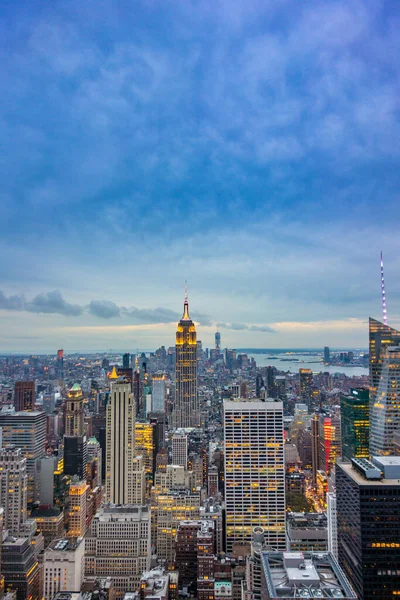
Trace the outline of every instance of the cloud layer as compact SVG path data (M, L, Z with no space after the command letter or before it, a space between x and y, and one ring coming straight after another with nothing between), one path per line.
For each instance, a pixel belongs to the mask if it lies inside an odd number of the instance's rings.
M228 344L263 345L272 323L275 345L291 343L276 323L350 322L380 313L379 250L384 250L389 318L395 320L400 314L400 243L396 224L400 218L399 17L397 0L315 0L312 4L290 0L205 0L199 3L137 0L46 2L3 4L0 10L0 51L3 57L0 141L7 150L0 161L2 234L0 308L27 313L26 336L39 336L38 348L58 346L54 315L87 324L99 321L148 324L175 323L180 317L183 282L189 279L194 317L204 327L223 322ZM17 323L9 313L0 347L12 349ZM307 328L299 335L300 345L330 343L327 332L309 334ZM346 347L367 339L358 326L353 329L341 328ZM150 327L143 342L149 347L159 344ZM161 334L160 343L173 343L173 327ZM76 348L86 340L83 335L73 340Z

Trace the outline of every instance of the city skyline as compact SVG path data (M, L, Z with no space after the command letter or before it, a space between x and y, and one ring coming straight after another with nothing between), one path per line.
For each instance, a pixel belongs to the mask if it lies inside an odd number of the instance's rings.
M150 2L88 2L50 3L40 0L34 6L8 2L1 7L2 50L7 66L0 75L4 95L0 115L5 124L0 135L7 151L0 166L3 184L0 200L2 222L0 296L0 351L48 352L60 346L69 351L172 345L179 318L183 283L188 278L193 316L202 342L210 347L218 323L225 347L264 347L367 346L367 318L380 318L379 251L384 251L388 323L400 327L400 244L397 233L400 148L400 127L397 101L399 74L396 0L383 3L318 0L311 6L293 1L223 0L199 4Z

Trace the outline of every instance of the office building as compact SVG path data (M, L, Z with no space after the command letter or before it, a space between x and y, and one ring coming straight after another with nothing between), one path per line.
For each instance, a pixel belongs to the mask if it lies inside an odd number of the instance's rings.
M400 429L400 345L396 346L387 346L381 353L380 375L371 411L370 420L370 455L394 455L394 433Z
M53 540L61 538L64 534L64 512L57 506L52 507L48 505L41 505L38 507L33 509L31 513L30 518L35 520L37 525L37 531L43 535L45 549Z
M84 419L83 396L81 387L75 383L67 393L65 417L65 436L82 436L84 432Z
M86 479L87 451L87 439L85 434L81 436L64 436L64 474L70 476L78 476L79 479Z
M353 389L350 390L350 394L341 397L341 424L342 446L342 457L350 460L354 457L361 458L369 458L369 389Z
M294 552L301 551L328 552L328 541L327 518L325 513L297 513L293 512L287 514L287 549Z
M35 485L36 460L45 455L46 432L46 413L37 411L23 412L16 412L13 410L4 409L0 411L0 427L2 427L3 446L10 444L22 449L23 454L27 460L28 490L28 504L37 500L38 496L38 491Z
M73 539L64 538L55 540L45 549L43 559L44 600L52 600L57 592L63 592L73 590L80 590L84 577L84 550L85 544L83 538Z
M158 559L164 560L168 563L172 563L175 555L176 539L177 530L182 521L199 519L200 505L200 495L191 493L188 489L171 489L166 493L158 494L155 510L156 538L156 548Z
M0 506L4 508L3 519L3 527L8 530L10 534L18 535L27 518L27 484L28 480L27 473L27 460L23 455L21 449L13 446L9 446L5 448L0 448Z
M79 481L78 477L74 477L70 485L68 497L69 501L68 519L69 523L67 536L76 538L84 536L86 532L87 528L88 504L89 485L86 482L86 480Z
M87 481L92 489L98 486L102 486L102 450L99 443L95 437L90 437L87 443L87 453L86 476Z
M131 358L129 353L125 353L124 355L123 353L123 368L126 369L130 368L131 366Z
M151 553L150 548L150 510L148 506L139 506L128 505L124 506L109 506L101 508L94 516L85 539L85 581L93 581L100 577L112 577L118 598L123 598L124 592L138 590L142 573L149 570Z
M185 294L184 309L184 314L177 327L176 338L175 390L175 403L173 415L173 420L174 428L200 427L200 415L198 394L197 387L197 350L196 329L194 324L189 315L189 308L187 294Z
M172 600L170 594L170 578L172 574L166 572L161 568L156 568L142 574L140 581L140 594L138 600L145 600L147 597L150 600Z
M336 467L336 489L337 531L339 563L350 581L360 600L385 599L396 597L400 592L400 570L399 566L400 544L400 458L379 456L369 460L361 458L352 459L351 463L338 460Z
M326 346L325 348L324 346L324 362L325 364L329 364L330 360L330 348Z
M328 475L330 474L332 469L336 463L337 458L341 455L341 424L339 415L332 414L332 416L321 415L319 421L319 469L323 471Z
M181 521L177 529L175 547L175 555L174 564L179 572L180 582L182 586L193 586L197 578L197 533L201 530L202 522L198 520L187 520ZM191 587L191 591L195 591L194 587Z
M18 537L10 536L3 540L2 549L2 573L4 577L4 588L6 592L11 591L15 591L17 596L17 600L41 600L42 596L42 591L40 588L41 568L37 559L34 548L29 537Z
M215 349L217 354L219 354L221 351L221 336L220 332L217 331L215 334Z
M300 385L299 383L300 389L300 394L301 402L307 405L310 410L312 404L313 390L313 375L311 369L299 368Z
M143 504L145 491L145 475L142 456L136 456L135 441L135 423L136 419L135 402L131 390L130 384L116 381L111 385L111 392L106 411L106 496L108 501L116 505L129 504Z
M35 381L18 381L15 383L14 394L14 406L16 411L30 411L34 410L35 404Z
M57 378L61 381L64 379L64 353L63 349L59 349L57 352L56 370L56 374Z
M226 549L230 553L234 543L250 543L254 527L262 527L266 533L266 543L275 548L285 548L285 479L283 425L283 402L264 402L256 400L236 401L224 400L223 406L225 478L226 525Z
M332 491L327 493L327 509L328 547L328 551L332 553L334 557L338 560L338 551L337 528L337 514L336 493Z
M151 408L152 412L165 412L166 392L166 378L164 373L155 373L152 378L152 390L151 394L152 398L151 403Z
M274 369L272 366L268 366L267 368L266 366L266 380L265 378L266 386L266 397L269 398L275 398L276 396L276 392L275 373Z
M312 476L313 486L316 487L317 473L320 467L319 465L320 459L320 418L318 414L314 414L311 421L311 456L312 472Z
M330 553L296 552L285 552L263 551L261 555L262 574L261 579L261 600L288 600L294 598L339 598L343 600L357 600L357 596L335 559Z
M187 469L188 465L188 436L182 431L177 430L174 434L172 438L172 465L180 465Z

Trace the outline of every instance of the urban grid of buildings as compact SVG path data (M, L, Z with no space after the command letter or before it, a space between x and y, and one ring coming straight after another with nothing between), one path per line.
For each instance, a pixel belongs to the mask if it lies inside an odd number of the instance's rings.
M309 353L316 370L301 367L294 373L285 369L286 354L281 354L281 368L257 365L258 352L223 348L220 331L215 333L215 347L205 349L197 338L196 323L189 317L189 301L185 293L183 316L177 325L175 346L144 352L97 355L65 355L61 349L53 356L0 356L0 598L8 600L145 600L177 600L184 597L202 600L255 600L300 598L385 599L400 597L400 333L385 322L369 319L369 351L332 351L329 347ZM369 367L369 375L343 375L341 365ZM338 373L328 372L324 365L337 366Z

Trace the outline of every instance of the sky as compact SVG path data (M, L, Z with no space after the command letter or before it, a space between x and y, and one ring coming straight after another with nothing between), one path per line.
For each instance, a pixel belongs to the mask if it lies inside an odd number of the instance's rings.
M222 347L367 347L368 336L367 316L381 317L379 253L384 253L389 325L400 326L400 118L400 9L398 0L200 0L33 0L29 2L3 0L0 9L0 144L0 224L0 352L102 351L112 348L131 350L173 345L176 322L182 315L184 287L188 281L190 311L204 345L211 346L216 329L221 331Z

